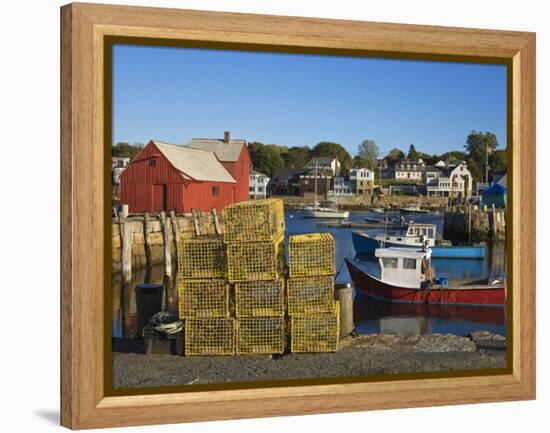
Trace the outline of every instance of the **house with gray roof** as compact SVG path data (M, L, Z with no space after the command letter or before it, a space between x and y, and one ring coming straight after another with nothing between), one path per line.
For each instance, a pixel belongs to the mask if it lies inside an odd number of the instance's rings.
M330 170L333 176L340 174L341 165L337 157L313 157L306 166L306 168L313 169L317 168L320 171Z

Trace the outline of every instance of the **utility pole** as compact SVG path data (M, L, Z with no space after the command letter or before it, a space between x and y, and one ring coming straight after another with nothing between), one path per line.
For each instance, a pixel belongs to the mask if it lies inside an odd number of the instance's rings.
M486 147L486 155L485 174L485 179L487 186L489 185L488 176L488 172L489 172L488 168L489 158L489 146L487 142Z

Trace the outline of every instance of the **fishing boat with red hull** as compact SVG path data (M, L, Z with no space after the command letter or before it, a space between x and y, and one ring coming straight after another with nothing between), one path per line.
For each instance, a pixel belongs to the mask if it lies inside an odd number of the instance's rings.
M372 298L392 302L464 305L501 306L505 304L505 280L468 280L464 279L450 280L443 278L434 278L430 267L431 253L430 249L423 251L400 248L381 248L376 250L375 255L378 259L378 263L370 263L377 266L374 271L365 269L364 263L353 260L344 259L357 291Z

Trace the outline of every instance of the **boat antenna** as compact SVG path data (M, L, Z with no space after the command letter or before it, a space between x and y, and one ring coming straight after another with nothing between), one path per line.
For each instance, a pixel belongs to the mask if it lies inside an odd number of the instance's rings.
M314 206L317 207L317 174L318 162L316 159L315 163L314 186Z

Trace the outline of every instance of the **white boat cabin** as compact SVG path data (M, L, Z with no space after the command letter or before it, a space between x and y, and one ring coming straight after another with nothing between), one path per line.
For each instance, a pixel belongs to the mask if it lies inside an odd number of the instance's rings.
M422 283L430 279L431 269L430 258L431 260L431 250L415 250L408 248L379 248L375 250L375 255L379 260L381 275L381 281L394 286L410 288L420 288Z
M436 224L430 224L412 223L408 225L406 236L415 237L420 237L424 236L428 239L434 239L435 241L436 235Z
M385 235L385 234L376 236L376 238L384 247L386 243L391 244L395 244L404 246L421 248L425 246L433 247L435 245L436 235L436 224L430 224L410 223L405 234L406 235Z

